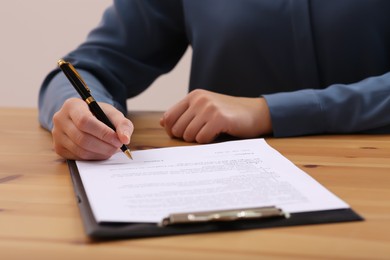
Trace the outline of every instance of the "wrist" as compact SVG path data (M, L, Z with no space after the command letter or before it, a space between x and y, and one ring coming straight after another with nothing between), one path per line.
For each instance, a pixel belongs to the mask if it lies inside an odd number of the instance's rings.
M261 98L263 97L259 98L258 97L259 113L259 120L256 121L257 125L259 125L260 133L260 135L264 135L271 134L273 130L272 129L272 122L269 108L265 98Z

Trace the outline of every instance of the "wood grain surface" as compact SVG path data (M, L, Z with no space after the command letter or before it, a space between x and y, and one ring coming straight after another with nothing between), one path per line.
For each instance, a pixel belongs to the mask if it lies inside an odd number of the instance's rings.
M330 190L349 204L354 210L366 219L362 222L341 223L213 233L103 242L93 242L85 235L78 210L68 169L65 161L56 155L52 149L51 134L39 126L37 110L26 108L0 108L0 259L177 259L390 259L390 135L341 135L313 136L294 138L266 138L268 143ZM161 112L134 112L130 116L136 127L130 146L133 150L189 144L168 137L158 123Z

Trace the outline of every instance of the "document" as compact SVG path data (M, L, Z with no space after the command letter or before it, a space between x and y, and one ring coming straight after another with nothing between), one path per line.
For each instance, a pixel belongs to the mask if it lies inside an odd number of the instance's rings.
M76 161L77 166L82 182L96 221L100 223L109 222L140 223L157 223L172 213L182 213L203 211L275 206L288 213L308 212L349 208L349 205L340 199L274 149L268 145L264 139L250 139L211 144L152 149L132 152L133 160L129 160L123 153L119 152L106 161Z

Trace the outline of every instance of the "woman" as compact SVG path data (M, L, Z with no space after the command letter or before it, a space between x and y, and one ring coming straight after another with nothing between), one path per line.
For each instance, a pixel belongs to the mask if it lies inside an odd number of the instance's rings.
M293 1L287 0L195 1L187 0L153 1L117 0L105 13L99 26L91 31L86 41L63 58L78 68L95 96L116 127L116 133L93 117L85 103L81 100L62 74L56 69L48 75L42 86L39 99L40 121L43 126L52 132L56 152L65 158L72 159L96 160L109 158L122 144L130 142L133 124L123 116L127 113L126 100L144 91L159 75L169 72L176 64L190 45L193 50L189 94L166 112L160 122L170 136L193 142L205 143L212 142L219 134L223 133L242 138L248 138L271 134L277 137L332 133L390 133L390 15L390 0L349 0L333 1L311 0Z

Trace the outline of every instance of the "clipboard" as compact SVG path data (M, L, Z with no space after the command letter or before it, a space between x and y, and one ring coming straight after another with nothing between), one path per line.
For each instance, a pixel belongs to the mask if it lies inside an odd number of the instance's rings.
M108 222L98 223L95 219L76 164L74 160L68 160L67 163L69 168L80 213L86 234L93 240L104 240L140 238L175 235L192 234L198 233L228 231L280 227L331 223L355 221L363 221L364 219L350 208L333 210L306 212L289 214L281 212L280 214L273 214L269 217L242 218L238 217L231 219L221 219L224 221L212 221L216 219L207 219L203 221L197 221L194 223L177 223L173 225L160 223L160 225L153 223L118 223Z

